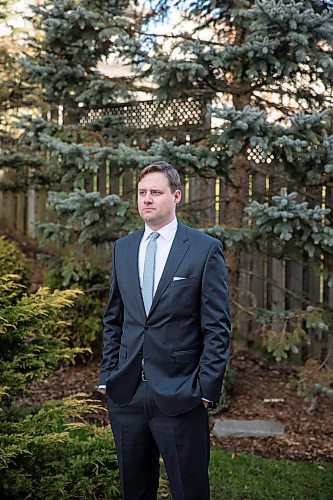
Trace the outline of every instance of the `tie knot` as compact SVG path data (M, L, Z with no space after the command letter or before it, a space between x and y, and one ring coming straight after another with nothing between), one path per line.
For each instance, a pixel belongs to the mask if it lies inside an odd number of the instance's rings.
M155 240L161 235L157 232L152 232L150 236L151 241L152 240Z

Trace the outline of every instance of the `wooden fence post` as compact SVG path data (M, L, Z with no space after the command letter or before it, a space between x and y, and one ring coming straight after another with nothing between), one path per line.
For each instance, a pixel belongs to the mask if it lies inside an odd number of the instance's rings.
M27 195L27 235L33 238L35 235L35 229L34 225L36 221L36 193L34 189L29 189Z

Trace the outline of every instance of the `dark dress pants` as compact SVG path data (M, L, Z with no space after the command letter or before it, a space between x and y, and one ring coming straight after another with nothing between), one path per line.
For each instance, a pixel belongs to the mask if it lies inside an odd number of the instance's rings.
M159 480L159 456L162 456L167 472L173 500L209 500L209 487L208 472L210 443L207 411L202 403L192 410L182 415L171 417L161 412L151 397L148 382L140 382L132 401L126 406L118 406L107 398L112 430L114 435L119 465L124 500L156 500Z

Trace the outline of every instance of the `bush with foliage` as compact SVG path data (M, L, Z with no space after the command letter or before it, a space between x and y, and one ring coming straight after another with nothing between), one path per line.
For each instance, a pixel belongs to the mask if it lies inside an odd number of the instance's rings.
M0 278L0 306L1 310L0 321L0 399L4 403L11 400L13 395L24 390L27 385L34 380L44 377L61 362L65 360L74 361L75 356L83 350L68 348L63 340L52 336L48 327L57 323L57 316L58 312L72 305L75 298L81 293L77 290L57 291L51 292L46 288L41 288L34 294L21 294L24 287L20 282L20 278L16 275L5 275Z
M29 413L20 417L18 413L9 420L2 422L2 430L0 436L1 451L0 456L0 472L2 479L0 487L0 495L2 499L33 498L43 500L57 500L59 497L69 499L79 498L84 499L98 498L119 499L120 495L117 463L114 444L110 430L90 425L81 419L84 411L94 412L94 403L76 396L60 401L52 401L43 405Z
M17 274L20 276L20 282L24 285L28 285L31 274L31 266L29 261L23 253L19 249L16 244L8 240L4 236L0 236L0 276L10 273Z
M65 338L53 336L51 327L61 328L63 321L59 316L66 309L72 307L81 292L77 290L52 291L43 287L33 294L28 294L18 275L0 275L0 472L1 476L0 497L4 499L14 499L31 497L35 499L77 498L90 499L95 497L119 499L119 484L114 445L110 432L88 424L83 417L84 413L97 411L97 404L79 395L60 401L52 401L37 407L30 407L19 401L16 397L25 393L30 382L44 377L60 363L74 361L75 356L82 353L84 349L67 347Z
M68 341L68 346L87 348L94 356L98 356L101 352L102 340L102 317L104 305L106 303L109 289L109 272L100 267L93 256L85 257L79 254L73 254L68 257L60 258L47 258L46 262L49 268L45 276L45 284L53 290L58 289L65 289L78 287L82 290L82 294L78 296L72 309L64 309L61 313L63 324L60 329L57 325L51 326L54 336L66 336Z

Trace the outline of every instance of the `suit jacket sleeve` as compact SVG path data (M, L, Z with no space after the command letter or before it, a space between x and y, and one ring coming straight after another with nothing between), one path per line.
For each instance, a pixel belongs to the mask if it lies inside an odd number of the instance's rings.
M221 241L216 240L210 249L206 262L203 274L202 282L201 305L201 327L204 337L204 346L200 361L199 379L202 393L202 397L215 402L219 401L224 376L228 359L231 328L226 265L223 254Z
M103 351L100 375L100 385L104 385L110 373L118 363L119 355L119 351L122 333L123 317L123 304L117 281L116 266L116 242L113 249L112 268L112 273L110 291L109 300L104 313L103 322L104 326L103 337Z

